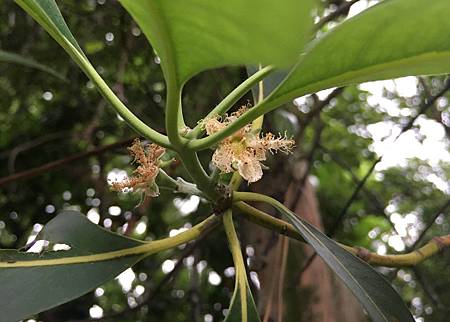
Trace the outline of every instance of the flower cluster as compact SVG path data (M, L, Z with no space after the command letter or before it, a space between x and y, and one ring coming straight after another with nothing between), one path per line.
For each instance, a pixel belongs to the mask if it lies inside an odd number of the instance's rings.
M247 125L220 142L213 156L212 161L222 172L229 173L237 170L242 177L250 183L258 181L263 176L261 161L266 160L266 151L274 152L279 151L289 153L295 144L294 140L287 139L286 137L276 137L271 132L261 136L259 132L253 131L251 124ZM234 121L249 108L245 106L230 115L228 115L223 118L219 117L215 117L204 121L204 126L208 135L214 134Z
M159 172L159 160L165 152L165 149L155 144L146 145L143 147L139 139L135 139L131 147L128 148L133 158L133 162L137 163L138 167L132 172L136 175L121 182L111 182L112 190L117 191L122 191L127 189L142 190L147 196L154 197L159 195L159 189L155 182L155 179Z

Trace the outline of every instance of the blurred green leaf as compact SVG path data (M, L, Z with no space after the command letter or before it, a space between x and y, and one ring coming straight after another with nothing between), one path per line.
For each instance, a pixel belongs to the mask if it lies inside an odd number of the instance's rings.
M323 37L312 43L282 85L275 90L269 101L278 100L282 102L328 88L369 81L394 78L410 75L421 75L442 74L450 72L450 43L447 38L450 33L450 20L448 16L450 9L450 2L446 0L425 1L421 0L389 0L381 3L348 20L330 31Z
M50 67L46 65L37 62L30 58L25 57L11 52L4 51L0 49L0 62L11 63L21 65L32 68L40 70L58 78L62 80L66 80L64 75L59 73Z
M173 69L177 76L177 81L180 85L202 70L228 65L249 64L275 64L281 66L288 66L296 60L302 49L312 26L312 19L309 12L312 7L312 1L308 0L299 1L293 0L286 0L282 4L268 0L250 0L246 1L234 0L225 1L191 0L154 1L148 0L121 0L122 4L130 13L142 29L157 53L161 58L162 67L167 77Z

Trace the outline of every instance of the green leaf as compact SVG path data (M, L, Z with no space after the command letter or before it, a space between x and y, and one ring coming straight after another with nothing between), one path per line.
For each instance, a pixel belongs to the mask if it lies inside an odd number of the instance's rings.
M167 79L172 74L176 74L176 81L179 86L199 72L211 68L228 65L251 64L274 64L285 67L296 61L312 27L310 12L313 0L285 0L282 4L271 0L233 0L221 1L199 0L121 0L122 5L126 8L141 28L160 57L163 70Z
M224 322L261 322L248 283L245 265L242 255L240 245L234 226L232 218L231 210L228 210L223 216L223 221L225 230L229 243L229 247L232 254L235 268L235 287L228 312Z
M11 63L20 65L40 70L58 78L64 81L66 80L65 76L57 72L50 67L43 64L39 63L32 59L10 52L4 51L0 49L0 62Z
M71 250L48 251L41 254L20 252L15 250L0 250L0 296L2 300L0 305L2 314L1 320L7 322L16 321L79 297L116 276L123 271L137 262L143 255L117 257L110 260L95 262L90 261L72 264L57 264L54 260L62 261L83 256L94 256L100 254L143 245L142 242L123 237L109 232L90 222L85 216L73 211L65 211L54 218L45 226L38 237L40 240L69 245ZM28 267L4 267L10 265L33 265Z
M223 322L243 322L242 315L242 300L240 295L241 293L241 289L236 282L235 288L227 315ZM246 285L246 297L247 305L246 303L247 311L247 322L260 322L260 318L250 289L247 282Z
M48 222L36 239L47 241L51 244L64 244L69 246L71 250L49 251L38 254L13 250L0 250L0 309L2 322L10 322L19 320L74 299L88 292L116 276L123 271L148 255L180 245L199 236L207 226L215 222L216 218L211 216L189 230L169 238L148 242L143 242L118 235L104 229L90 222L85 216L73 211L64 211Z
M282 85L279 86L268 100L281 104L294 98L328 88L369 81L388 79L411 75L426 75L450 73L450 20L448 16L450 9L450 0L435 0L431 1L417 0L389 0L381 3L352 18L333 29L320 39L312 43Z
M348 252L309 223L301 219L287 208L280 204L274 202L270 203L281 212L294 226L302 236L315 250L318 254L340 278L358 299L374 322L413 322L415 321L405 304L399 295L386 280L369 265L355 256Z

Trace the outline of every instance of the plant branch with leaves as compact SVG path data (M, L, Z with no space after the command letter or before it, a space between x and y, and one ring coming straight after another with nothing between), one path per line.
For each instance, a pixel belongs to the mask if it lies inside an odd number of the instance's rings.
M387 79L409 75L450 74L450 43L441 41L448 38L450 23L447 13L450 9L448 0L436 0L430 3L419 0L393 0L384 2L344 22L321 36L314 38L311 15L315 1L286 0L282 5L270 0L228 1L224 2L191 0L120 0L121 4L135 20L160 58L167 89L165 113L165 134L158 132L140 119L114 93L91 64L67 26L54 0L15 0L18 4L52 36L78 65L116 112L140 135L153 144L142 146L138 139L129 149L137 165L134 177L122 182L112 182L112 188L117 191L125 189L155 197L159 194L158 184L169 186L173 191L200 195L213 206L214 214L177 236L150 242L141 242L108 232L88 222L83 215L64 211L47 224L38 237L50 244L67 244L71 249L57 252L49 248L39 255L13 250L0 250L0 291L2 318L6 322L20 320L83 295L149 255L187 243L197 238L209 227L223 225L235 266L236 278L235 289L225 321L260 321L250 288L233 218L241 216L276 232L309 244L351 290L361 303L373 321L415 321L401 298L388 282L368 264L388 266L416 265L450 244L449 236L437 237L421 248L409 254L388 256L376 255L357 247L340 245L300 218L278 201L268 196L239 191L241 181L256 182L263 176L262 162L266 160L267 153L279 151L290 153L296 143L285 136L277 136L261 128L264 115L298 97L325 89L375 80ZM232 91L191 129L186 126L184 116L188 113L181 101L184 86L192 77L205 70L230 65L264 66ZM167 151L174 153L184 166L190 178L172 178L162 169L163 155ZM264 82L277 70L291 70L268 96L264 97ZM260 94L254 105L232 110L240 98L258 84ZM249 205L255 201L271 205L289 222L275 218ZM199 154L208 149L215 150L210 164L216 169L212 172L200 162ZM19 293L19 288L33 283L33 293ZM55 290L38 300L34 298L49 289ZM415 21L420 11L420 22ZM232 176L220 175L233 172Z

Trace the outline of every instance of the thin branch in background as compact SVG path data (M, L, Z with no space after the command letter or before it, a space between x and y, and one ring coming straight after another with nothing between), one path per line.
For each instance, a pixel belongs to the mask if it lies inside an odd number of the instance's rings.
M338 18L342 15L347 15L348 12L351 6L361 0L353 0L351 1L345 2L338 7L335 11L328 15L322 18L315 26L317 30L321 28L327 23L337 19Z
M432 218L427 225L422 231L421 233L414 243L414 244L407 248L407 252L415 248L422 241L426 234L433 225L438 217L445 212L450 205L450 199L444 203L432 217Z
M364 186L368 179L372 174L377 164L381 161L382 157L383 156L380 156L373 162L369 170L368 170L363 178L358 184L354 190L352 194L343 207L338 215L336 220L332 226L327 233L328 236L333 236L336 232L348 211L351 206L356 199L359 193Z
M287 265L287 261L289 249L289 239L284 236L280 236L280 239L282 250L280 255L281 257L280 273L278 281L277 304L278 304L277 311L277 321L283 321L284 305L284 288L286 275Z
M395 226L389 218L388 214L385 212L385 208L383 204L380 200L381 199L379 195L363 186L362 191L366 196L368 201L371 203L377 213L386 218L392 229L398 232ZM332 161L336 163L337 165L348 172L353 181L357 186L359 183L359 179L353 171L350 165L349 165L335 153L327 148L321 145L319 148L330 157Z
M343 220L348 210L356 199L360 191L364 186L368 179L371 175L375 169L376 165L382 161L383 155L380 155L372 164L370 168L366 173L349 198L340 212L336 220L328 232L328 236L333 236L339 227ZM425 100L424 104L420 108L417 114L413 117L410 120L405 126L403 126L399 134L395 138L392 143L394 143L399 139L402 134L411 129L413 125L419 116L425 113L430 107L434 105L438 98L444 95L450 88L450 78L447 78L444 88L435 95L429 99Z
M445 111L440 111L436 104L433 109L433 110L431 114L434 119L434 120L442 125L445 131L447 137L450 141L450 125L446 123L446 122L442 117L442 113ZM427 96L431 96L431 92L429 88L426 83L425 79L422 77L418 77L420 85L423 87L423 90Z
M298 135L297 136L297 142L303 135L305 130L312 120L318 116L322 112L324 108L330 104L331 100L337 97L342 93L345 88L346 87L341 87L333 90L324 100L320 100L316 99L316 100L310 111L305 115L303 119L299 118L300 126L300 130Z
M383 159L383 155L375 160L372 164L370 168L366 173L355 189L350 197L345 204L331 228L327 233L331 238L338 229L344 218L348 210L356 199L359 193L363 188L368 179L371 175L375 169L376 165ZM420 108L417 114L413 117L410 120L405 126L403 126L400 132L393 141L393 143L397 141L402 134L411 129L418 117L426 112L429 108L435 104L435 102L449 90L450 90L450 77L448 77L445 82L444 87L435 95L425 101ZM318 253L314 253L310 258L306 260L305 264L301 271L303 272L310 266L317 254Z
M27 151L40 145L56 140L69 136L69 131L62 131L43 135L39 137L23 143L16 146L9 151L2 152L0 155L0 158L8 158L8 170L10 174L15 173L15 162L19 154Z
M436 305L441 309L445 309L445 305L442 302L439 297L434 290L434 288L431 283L420 270L418 267L412 267L412 270L417 280L421 286L426 296Z
M56 170L68 165L73 162L78 161L91 156L96 155L102 154L110 150L121 147L126 146L133 142L134 138L124 140L108 145L97 148L84 152L72 155L71 156L56 160L34 168L20 172L14 174L6 177L0 178L0 186L10 184L10 183L18 180L27 179L37 176L50 171Z
M302 195L302 190L311 170L313 160L314 160L315 153L320 146L321 135L323 130L324 126L320 118L320 113L325 107L329 105L330 101L340 95L343 91L345 87L341 87L334 90L325 99L321 101L317 101L311 110L306 117L302 122L301 128L299 134L297 135L296 142L300 142L302 135L303 137L304 130L313 119L317 117L317 122L313 139L312 146L306 158L306 168L300 178L293 176L293 180L294 186L296 191L292 194L297 196L286 205L288 208L292 208L300 199Z

